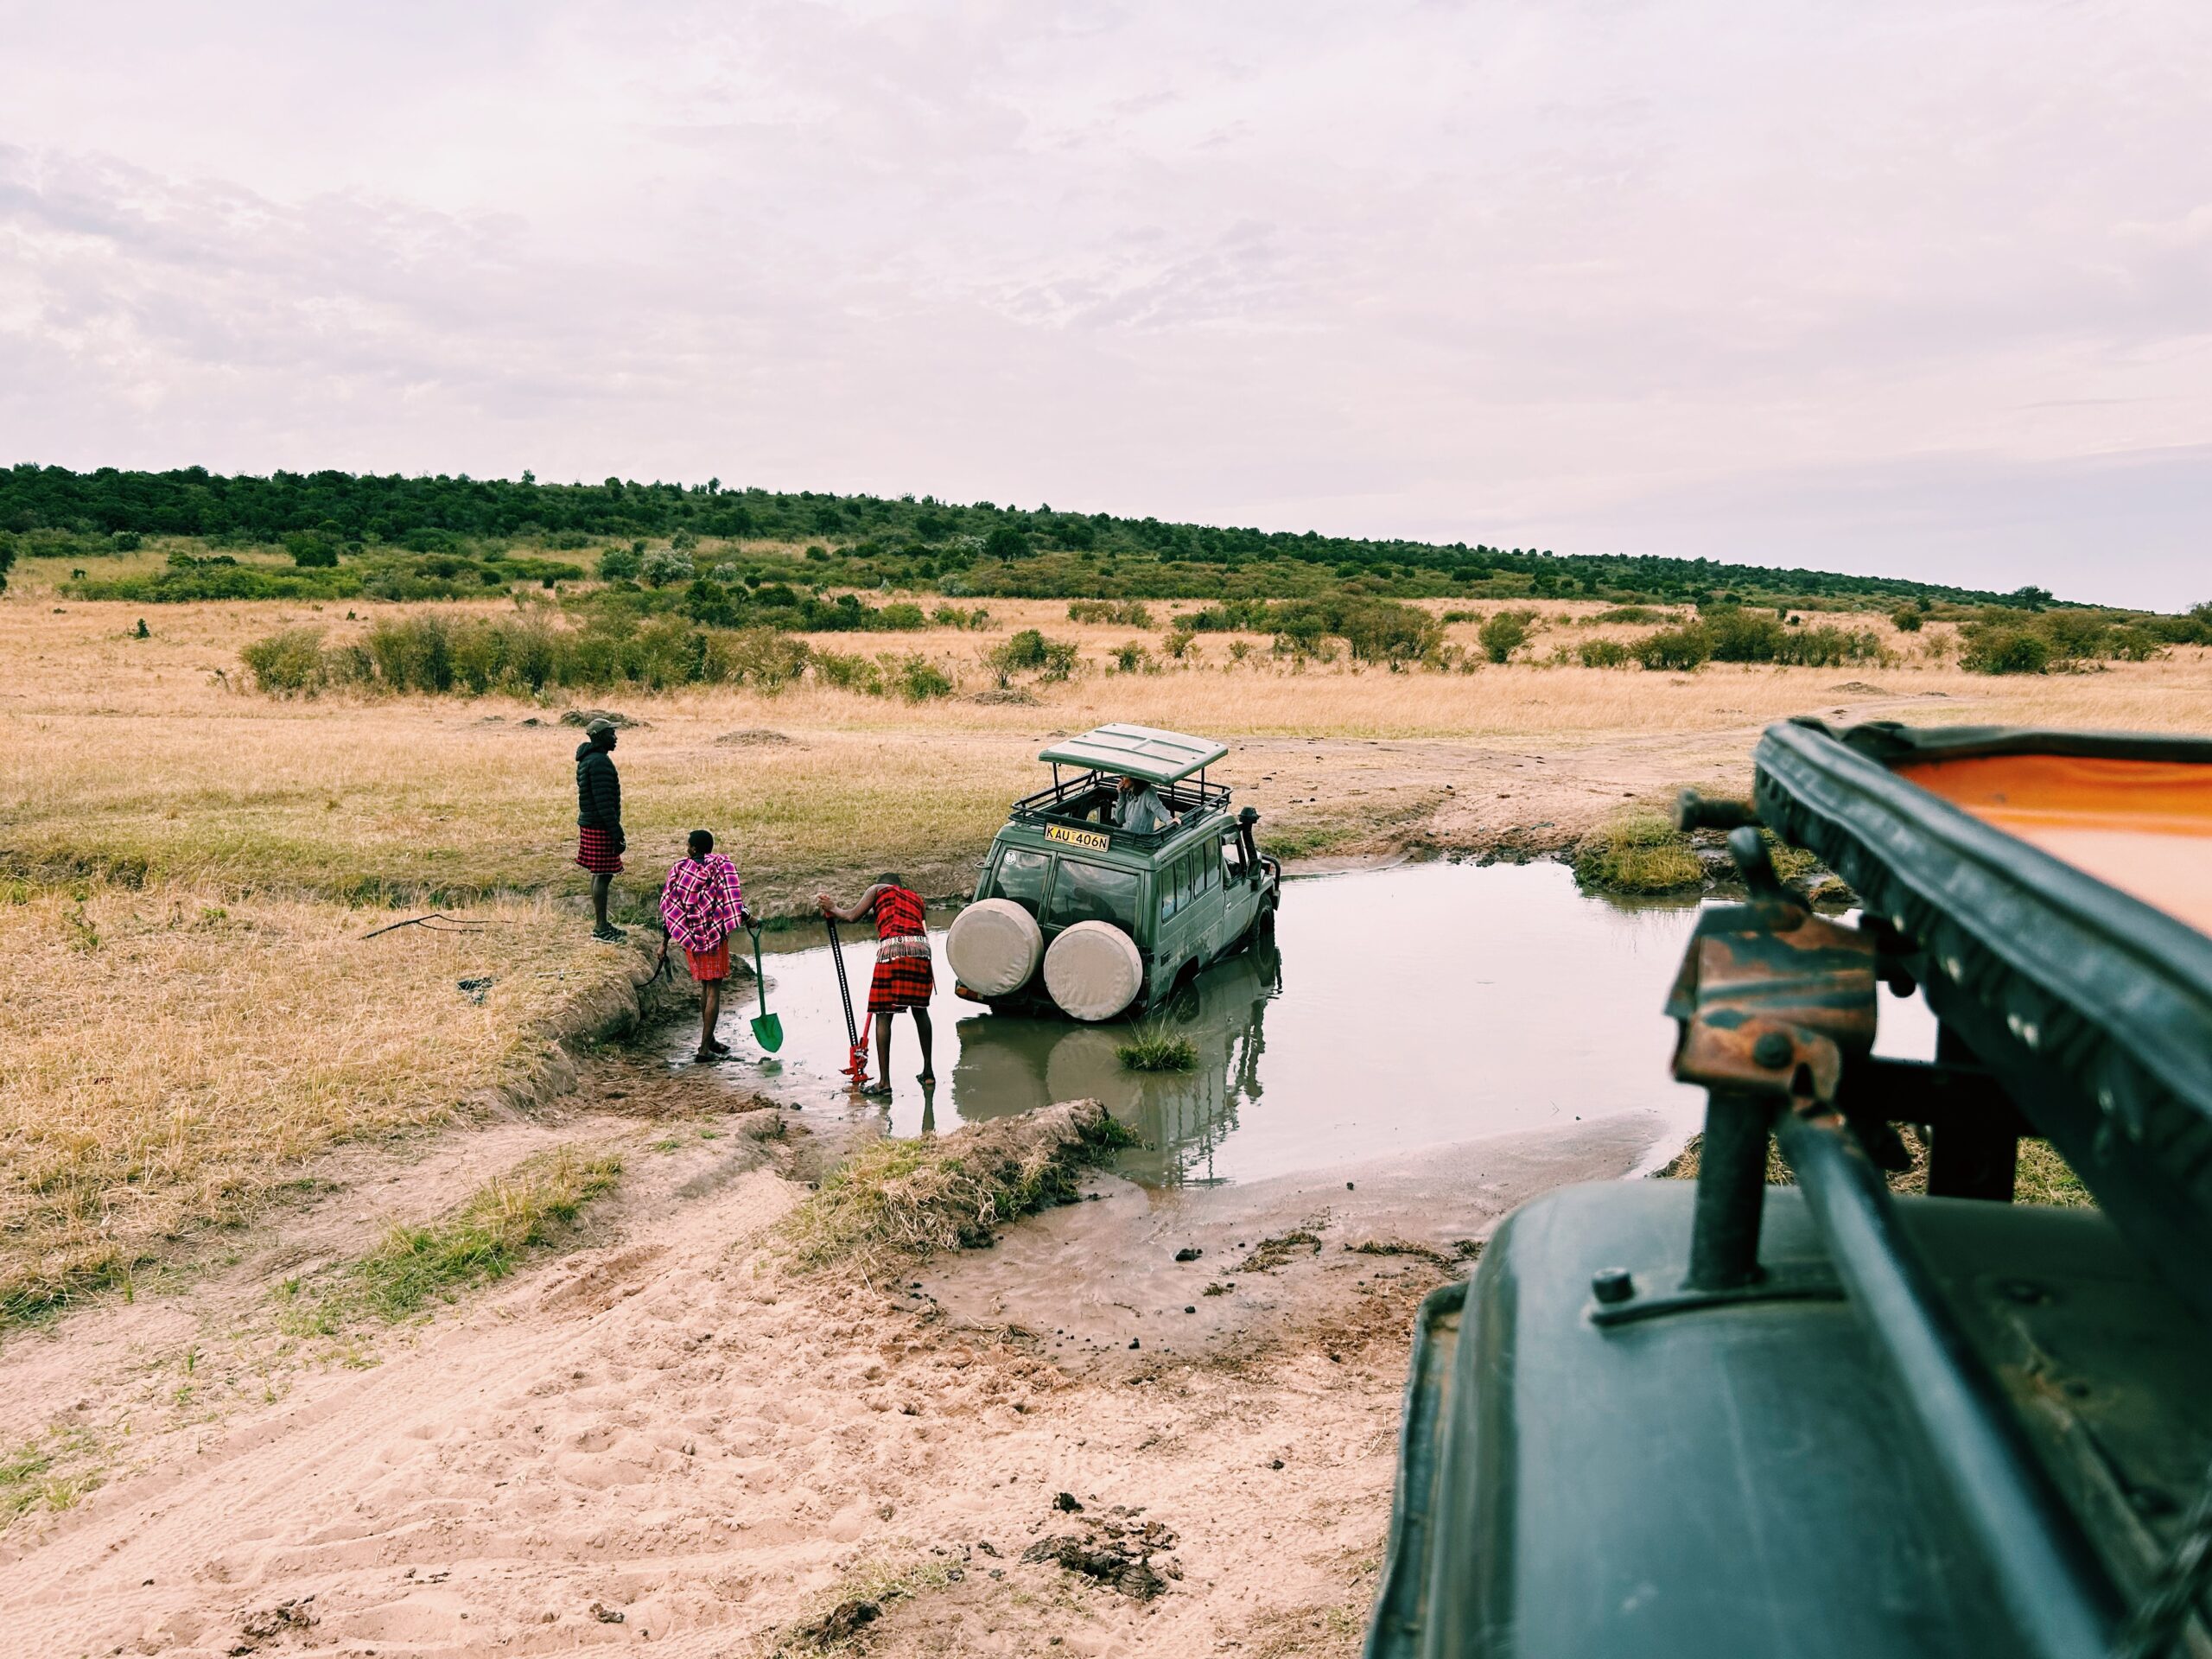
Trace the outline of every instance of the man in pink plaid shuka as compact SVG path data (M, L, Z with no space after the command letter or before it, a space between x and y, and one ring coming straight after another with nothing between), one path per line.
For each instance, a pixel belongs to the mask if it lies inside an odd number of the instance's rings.
M702 988L702 1042L695 1059L704 1064L726 1057L730 1050L715 1036L723 984L729 972L728 935L753 921L743 905L740 878L732 860L715 851L712 834L699 830L690 836L688 855L672 867L663 889L660 909L670 942L683 950L691 976Z

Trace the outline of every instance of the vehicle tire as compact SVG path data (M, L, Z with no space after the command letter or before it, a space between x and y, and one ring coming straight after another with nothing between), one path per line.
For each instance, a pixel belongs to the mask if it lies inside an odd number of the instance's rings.
M1060 933L1045 955L1044 982L1055 1004L1071 1018L1089 1021L1105 1020L1123 1011L1144 986L1143 963L1135 944L1123 931L1107 922L1093 920L1075 924Z
M946 956L959 982L982 998L1010 996L1029 982L1043 953L1043 937L1034 917L1012 899L992 897L969 905L955 918L946 939Z

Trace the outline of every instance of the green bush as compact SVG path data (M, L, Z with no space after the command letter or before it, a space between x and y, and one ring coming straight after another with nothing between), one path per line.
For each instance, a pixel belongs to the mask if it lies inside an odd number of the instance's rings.
M2053 652L2048 639L2025 626L2005 627L1980 624L1968 627L1961 657L1961 666L1968 671L1992 675L2041 674L2048 671Z
M1655 632L1635 644L1633 652L1643 668L1652 671L1693 671L1712 658L1713 639L1702 624L1694 623L1674 628Z
M1608 639L1592 639L1581 642L1576 650L1582 666L1595 668L1613 668L1626 667L1637 659L1628 646L1618 641Z
M909 602L896 602L881 607L876 613L876 626L887 631L912 631L923 629L926 625L926 619L920 606Z
M690 580L694 574L693 563L687 552L671 547L654 550L643 556L637 573L639 579L650 587L659 588Z
M1870 630L1847 630L1827 625L1787 632L1779 639L1772 661L1789 665L1829 667L1878 660L1885 655L1878 636Z
M881 667L874 658L857 653L842 653L817 648L813 653L813 668L817 681L825 685L871 696L882 696L886 689Z
M639 556L627 549L610 548L602 553L598 562L598 573L604 581L633 580L640 574L641 562Z
M900 660L893 672L893 682L899 696L909 702L920 702L950 696L955 689L952 680L928 659L917 654L910 654Z
M258 690L275 696L312 695L325 683L321 629L296 626L245 645L239 653Z
M1141 642L1131 641L1116 648L1111 653L1111 659L1116 670L1123 673L1137 673L1151 664L1150 652Z
M1502 664L1509 662L1514 652L1526 643L1529 636L1529 625L1535 619L1535 613L1523 610L1502 610L1490 616L1478 630L1478 638L1486 658L1493 664Z
M1921 631L1925 622L1922 612L1916 607L1905 607L1893 612L1891 620L1894 626L1902 632L1911 632Z

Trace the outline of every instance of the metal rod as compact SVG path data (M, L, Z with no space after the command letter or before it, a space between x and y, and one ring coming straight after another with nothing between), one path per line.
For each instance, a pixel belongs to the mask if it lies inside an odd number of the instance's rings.
M1764 1194L1770 1105L1761 1098L1718 1090L1710 1093L1701 1147L1687 1285L1702 1290L1733 1289L1756 1281L1761 1273L1758 1257Z
M1916 1420L1932 1459L1988 1563L1998 1593L2026 1651L2050 1659L2089 1659L2107 1653L2120 1616L2120 1600L2075 1521L2045 1475L2000 1388L1950 1314L1929 1266L1899 1222L1884 1179L1833 1113L1814 1117L1784 1110L1778 1121L1779 1137L1862 1325L1893 1374L1898 1397Z

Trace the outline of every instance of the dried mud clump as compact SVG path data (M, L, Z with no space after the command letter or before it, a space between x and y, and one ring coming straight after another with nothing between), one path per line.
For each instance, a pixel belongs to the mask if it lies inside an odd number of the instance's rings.
M1177 1535L1160 1522L1139 1520L1142 1511L1116 1506L1101 1517L1084 1517L1078 1531L1045 1537L1028 1547L1020 1557L1025 1562L1052 1564L1089 1578L1137 1601L1150 1600L1164 1592L1169 1580L1181 1578L1180 1565L1166 1554L1177 1542ZM1155 1554L1162 1557L1157 1568L1153 1563Z

